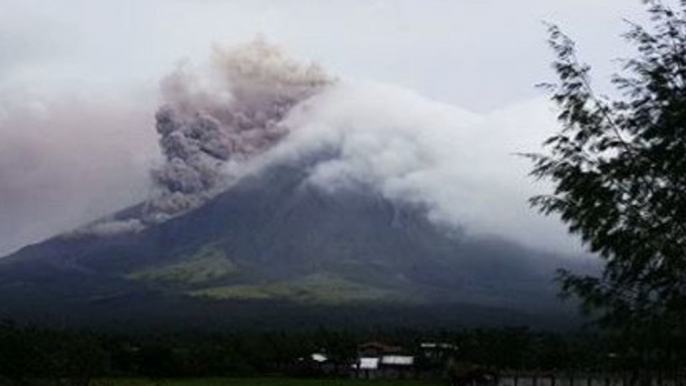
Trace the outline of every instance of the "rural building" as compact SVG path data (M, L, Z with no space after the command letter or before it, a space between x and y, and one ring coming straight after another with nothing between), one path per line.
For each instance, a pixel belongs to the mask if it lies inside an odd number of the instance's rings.
M354 378L367 379L387 378L394 379L411 378L416 377L415 357L407 353L400 347L387 345L377 342L370 342L359 346L358 351L358 358L356 363L352 365L353 374Z

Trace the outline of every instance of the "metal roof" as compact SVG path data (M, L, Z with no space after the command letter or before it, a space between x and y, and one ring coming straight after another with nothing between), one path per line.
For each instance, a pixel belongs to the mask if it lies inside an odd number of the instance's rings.
M390 355L386 355L381 358L381 363L385 365L410 366L414 364L414 356Z
M379 358L366 358L364 357L359 359L359 369L366 370L374 370L378 369L379 363Z
M328 360L327 356L321 353L313 353L312 355L311 353L311 358L313 361L321 363L326 361Z

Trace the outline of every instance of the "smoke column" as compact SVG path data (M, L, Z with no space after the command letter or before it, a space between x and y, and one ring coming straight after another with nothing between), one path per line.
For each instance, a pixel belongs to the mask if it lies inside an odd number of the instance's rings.
M288 133L290 128L281 122L294 106L317 93L333 81L315 64L303 65L288 59L277 47L260 39L229 51L214 49L213 68L216 84L204 86L201 80L181 69L164 80L162 86L165 103L156 114L156 127L160 137L159 143L166 163L152 172L152 178L161 191L151 202L151 213L157 221L198 206L223 188L226 177L222 174L227 163L245 161L269 149Z
M570 239L559 221L538 215L528 207L527 198L543 190L525 178L530 165L514 153L536 150L550 128L555 127L555 114L547 109L545 100L534 101L485 115L478 115L451 105L430 100L404 88L353 79L335 80L314 64L301 64L290 59L277 47L259 39L251 43L229 50L215 49L209 71L199 71L182 66L161 81L163 104L154 116L163 162L151 171L154 192L137 215L98 221L77 232L104 235L140 230L198 207L247 175L284 162L308 160L309 184L332 194L341 189L362 187L393 201L418 204L426 208L430 219L443 226L459 227L472 233L496 235L537 247L568 250L579 244Z
M155 115L155 127L159 137L159 147L163 160L162 164L151 170L153 192L138 214L124 218L108 217L71 232L66 236L98 235L102 236L141 231L151 224L158 223L197 207L229 187L236 178L228 171L240 169L245 163L268 150L290 133L291 128L282 121L295 106L334 84L334 79L328 76L315 64L301 64L288 58L278 47L258 38L252 42L229 50L214 49L210 69L197 71L184 64L161 81L161 91L163 103Z

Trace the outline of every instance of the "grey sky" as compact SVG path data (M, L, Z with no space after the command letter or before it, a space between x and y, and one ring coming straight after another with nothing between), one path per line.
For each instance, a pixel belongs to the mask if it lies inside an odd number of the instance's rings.
M305 0L61 0L0 0L0 254L127 205L146 194L146 171L155 160L155 138L151 120L157 103L156 90L159 80L185 58L202 65L213 45L227 46L247 41L259 34L279 44L299 58L316 60L334 74L397 84L434 99L480 113L486 113L541 96L533 85L552 78L543 20L558 23L578 41L584 57L595 66L599 79L613 71L611 59L631 53L618 35L624 30L622 19L642 20L640 0L339 0L327 1Z
M295 0L163 0L157 1L123 0L119 1L71 0L52 2L33 0L2 0L1 30L2 66L10 71L2 76L8 84L44 84L72 88L92 86L103 92L124 86L144 86L155 81L181 58L204 58L212 44L228 45L242 42L261 33L298 56L318 60L328 68L347 75L401 84L428 96L479 111L487 111L537 94L532 86L548 77L549 54L546 47L543 20L559 23L577 39L586 56L603 71L609 70L608 59L627 53L618 35L622 30L622 18L640 19L640 0L514 0L399 0L335 1Z

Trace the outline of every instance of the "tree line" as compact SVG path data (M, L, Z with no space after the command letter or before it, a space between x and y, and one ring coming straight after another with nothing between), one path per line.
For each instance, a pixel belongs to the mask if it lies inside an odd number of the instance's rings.
M143 331L124 334L99 331L49 329L3 321L0 325L0 384L17 385L87 385L95 378L142 377L154 379L181 377L224 377L277 375L282 376L323 376L315 372L303 372L301 365L314 352L325 353L329 359L343 365L350 365L356 358L359 344L372 341L403 347L407 354L416 355L418 370L437 365L422 361L421 342L445 342L459 347L450 355L452 359L500 371L618 371L632 365L619 352L613 340L594 332L571 333L536 331L526 328L472 329L451 330L371 329L364 331L331 330L322 328L304 332L276 331L267 332L243 331Z

